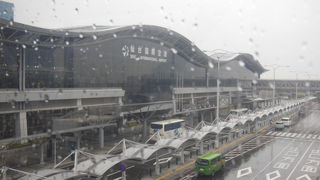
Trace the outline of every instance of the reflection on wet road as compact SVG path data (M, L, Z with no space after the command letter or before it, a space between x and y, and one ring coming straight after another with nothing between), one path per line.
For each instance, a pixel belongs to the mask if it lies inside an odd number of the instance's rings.
M313 111L311 115L305 118L293 127L284 130L284 136L277 137L275 140L268 144L251 152L236 159L229 161L224 170L216 173L214 177L199 177L196 179L235 180L233 179L245 180L293 180L303 180L320 179L320 140L316 137L320 136L320 125L318 117L320 116L320 111ZM273 133L269 133L270 136Z

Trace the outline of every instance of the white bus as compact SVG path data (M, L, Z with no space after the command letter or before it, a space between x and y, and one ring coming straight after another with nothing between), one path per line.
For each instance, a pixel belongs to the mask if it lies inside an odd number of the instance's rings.
M248 112L248 109L247 108L244 108L240 109L231 109L230 112L230 117L238 117Z
M184 126L185 122L185 120L181 119L171 119L167 120L159 121L151 123L150 128L150 132L151 136L158 131L159 131L160 136L165 137L170 137L179 136L182 132L182 127Z

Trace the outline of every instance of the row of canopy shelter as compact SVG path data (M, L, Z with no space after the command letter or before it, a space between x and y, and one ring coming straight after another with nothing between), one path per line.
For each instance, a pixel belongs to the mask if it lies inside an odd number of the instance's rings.
M174 153L180 155L180 162L184 164L184 149L186 146L191 144L199 147L200 154L202 154L204 141L214 141L215 149L220 145L219 137L223 137L227 136L228 141L232 140L231 133L237 131L243 134L262 128L258 124L267 120L267 124L273 119L278 118L285 112L290 112L295 111L305 103L315 98L309 97L308 98L291 101L285 104L251 113L224 121L220 121L213 124L209 124L205 122L200 122L196 128L186 128L179 136L162 138L159 136L155 144L148 144L149 140L144 144L124 139L119 142L115 147L105 154L91 154L77 150L73 152L75 157L73 170L53 169L40 170L35 174L30 174L19 179L21 180L32 179L70 179L80 177L86 177L86 179L105 179L112 168L126 161L130 161L131 160L143 164L152 160L155 161L155 170L156 174L160 174L159 169L159 159L163 150L167 150L169 155ZM78 155L81 154L87 156L86 160L78 162ZM121 150L120 153L113 153L119 146ZM71 156L70 154L66 159Z

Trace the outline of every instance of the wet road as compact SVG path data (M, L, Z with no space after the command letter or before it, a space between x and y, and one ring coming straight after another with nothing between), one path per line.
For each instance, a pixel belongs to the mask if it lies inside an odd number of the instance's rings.
M309 180L320 179L320 111L313 111L311 115L299 121L295 126L286 129L282 132L272 132L266 133L271 136L275 136L275 139L270 143L236 159L229 161L224 170L216 173L214 177L198 177L197 179L233 180L237 179L242 180Z

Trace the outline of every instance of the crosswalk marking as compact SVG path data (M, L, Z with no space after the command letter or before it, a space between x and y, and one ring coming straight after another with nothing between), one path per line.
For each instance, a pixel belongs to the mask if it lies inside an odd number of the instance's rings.
M274 132L271 134L272 136L276 134L278 132Z
M274 131L270 131L265 135L274 136L286 137L297 138L313 139L316 139L320 140L320 134L310 134L296 133L284 132Z
M297 134L298 133L292 133L291 137L295 137Z

